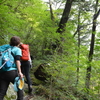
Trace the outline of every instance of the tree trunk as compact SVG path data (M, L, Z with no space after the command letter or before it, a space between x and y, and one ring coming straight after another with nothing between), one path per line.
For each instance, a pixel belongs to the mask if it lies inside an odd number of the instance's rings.
M65 30L66 24L68 20L71 8L72 4L72 2L75 0L67 0L66 3L65 8L63 12L62 17L59 24L57 31L58 33L62 34Z
M75 0L67 0L65 6L61 19L59 23L58 28L56 32L62 34L65 30L66 24L69 18L70 10L71 10L72 2ZM59 40L57 41L58 43L57 45L58 49L59 47L58 52L61 53L63 52L62 47L60 43L61 42L58 42ZM62 37L61 36L61 41L63 41Z
M54 19L53 10L52 9L51 0L49 0L50 11L51 17L52 22Z
M91 39L90 49L88 57L89 61L89 66L87 68L86 76L86 80L85 84L88 94L89 92L90 81L91 75L91 63L93 58L94 48L95 37L96 29L96 20L99 14L100 9L99 11L97 13L97 8L98 2L98 0L96 0L95 12L98 14L95 13L94 17L93 20L92 32Z
M78 64L77 71L77 76L76 87L79 81L79 66L80 60L79 62L80 54L80 27L79 29L80 25L80 8L79 6L78 19L78 24L77 28L78 36L78 50L77 57L78 55L77 66Z

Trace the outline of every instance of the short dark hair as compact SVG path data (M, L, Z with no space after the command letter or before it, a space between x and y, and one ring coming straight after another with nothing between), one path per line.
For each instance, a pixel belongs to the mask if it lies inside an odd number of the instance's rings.
M10 45L13 46L18 46L20 43L20 38L17 36L13 36L10 40Z

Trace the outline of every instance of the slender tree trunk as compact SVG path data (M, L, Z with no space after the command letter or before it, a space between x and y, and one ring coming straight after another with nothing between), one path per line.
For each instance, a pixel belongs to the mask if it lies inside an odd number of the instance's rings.
M54 17L52 7L51 0L49 0L50 11L51 17L52 22L54 19Z
M80 52L80 27L79 29L80 25L80 8L79 6L78 19L78 28L77 26L78 31L77 29L78 35L78 50L77 57L78 55L77 65L78 63L77 72L77 76L76 87L79 81L79 66L80 60L79 62Z
M56 32L62 34L65 30L66 24L69 18L70 10L71 10L72 2L75 0L66 0L65 8L64 9L61 19L59 23L58 28ZM58 52L61 53L63 52L62 47L60 43L60 41L57 45L58 49L59 47ZM61 41L63 41L64 40L61 36Z
M65 6L65 8L63 12L62 17L58 26L57 32L61 34L65 31L66 24L69 18L70 10L71 10L72 2L75 0L67 0Z
M94 50L95 34L96 32L96 20L99 14L99 12L98 14L99 10L98 12L97 11L98 0L96 0L95 12L95 14L93 20L92 32L91 39L90 49L88 58L89 60L89 66L87 68L86 76L86 80L85 85L88 93L89 93L88 89L89 90L90 83L91 73L91 63L93 58ZM98 13L96 15L96 13L96 12Z

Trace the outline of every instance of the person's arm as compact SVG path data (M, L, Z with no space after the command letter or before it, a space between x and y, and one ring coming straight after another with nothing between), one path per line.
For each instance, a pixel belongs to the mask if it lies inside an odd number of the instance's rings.
M23 75L21 71L21 65L20 60L16 60L17 70L18 68L18 73L21 79L23 78Z
M15 58L16 65L18 70L18 75L19 73L20 78L23 78L23 75L21 71L21 67L20 58L22 56L19 55L17 55L13 58Z

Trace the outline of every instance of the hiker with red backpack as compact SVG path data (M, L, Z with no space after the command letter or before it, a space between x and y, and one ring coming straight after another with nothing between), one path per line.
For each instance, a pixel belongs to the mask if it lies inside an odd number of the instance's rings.
M23 74L25 75L26 81L28 85L28 93L31 94L32 94L32 84L30 76L30 70L31 66L30 68L31 64L31 60L30 53L29 46L30 45L21 43L20 46L20 47L22 51L21 64L21 69Z
M4 96L5 96L10 83L10 82L14 84L15 82L16 84L15 80L18 76L21 80L23 79L23 75L21 71L20 57L22 56L21 49L19 47L20 42L20 38L16 36L13 36L10 40L10 44L5 45L1 46L0 47L0 100L4 100ZM22 89L18 88L18 85L17 88L17 100L23 100L23 93Z

